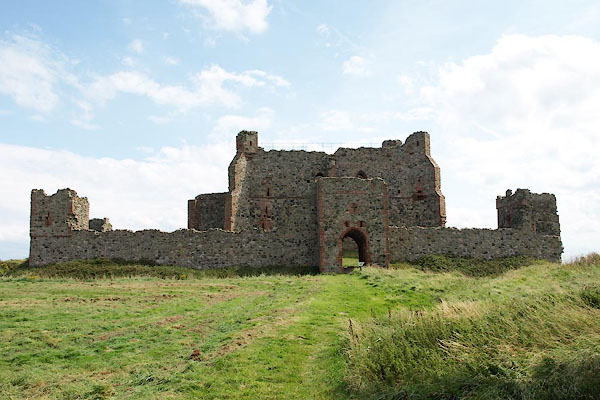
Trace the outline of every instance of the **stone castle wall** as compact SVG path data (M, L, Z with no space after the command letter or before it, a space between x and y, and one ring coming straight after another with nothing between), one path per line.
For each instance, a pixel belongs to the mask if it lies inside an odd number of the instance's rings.
M30 264L34 266L77 259L116 258L134 261L144 259L163 264L188 266L196 268L216 268L232 266L320 266L324 272L340 271L342 240L348 236L367 249L365 262L385 266L391 261L412 261L429 254L453 254L458 256L490 259L515 255L525 255L559 262L563 247L559 235L540 235L532 230L508 229L460 229L437 227L401 227L389 226L386 183L380 179L334 178L318 178L315 195L317 206L317 231L311 233L305 226L295 225L267 230L252 228L237 232L214 229L205 231L181 230L170 233L153 230L138 231L110 230L108 219L96 219L89 223L89 204L86 198L79 198L74 190L64 189L49 197L41 190L32 190Z
M403 261L413 261L430 254L448 254L462 257L484 259L493 259L511 256L524 255L556 262L560 262L563 249L560 236L535 234L534 232L514 229L467 229L445 228L401 227L390 227L389 236L392 262Z
M367 264L377 264L386 267L389 263L389 246L387 232L389 224L387 194L387 184L381 179L331 178L318 178L318 199L320 266L322 272L337 272L341 271L343 239L348 236L357 242L359 253L364 253L361 260Z
M532 193L526 189L519 189L513 194L509 189L504 197L499 196L496 201L498 213L498 228L510 228L531 231L543 235L560 235L560 227L556 204L556 199L553 194L545 193L540 194Z
M207 211L197 200L208 195L201 195L190 201L188 207L189 218L187 227L198 229L222 226L227 230L239 231L255 227L270 231L276 227L303 227L306 232L313 232L317 229L316 208L316 177L347 177L382 178L388 185L389 220L394 225L444 226L446 218L445 201L440 189L440 169L431 157L429 133L417 132L409 136L404 144L399 140L385 141L380 148L340 148L332 155L321 152L293 151L265 151L258 146L258 136L256 132L241 131L236 138L236 154L229 167L229 184L230 204L227 198L218 214L225 216L223 225L204 225L197 222L216 218L214 214Z
M75 191L68 189L61 189L51 196L47 196L43 190L32 190L31 195L30 234L32 237L53 236L62 236L69 235L71 231L76 230L89 229L89 203L87 198L78 197Z
M367 178L382 178L388 185L390 224L398 226L444 226L446 221L445 200L440 189L440 169L432 158L430 152L430 136L425 132L416 132L409 136L404 144L397 140L384 142L381 148L360 148L356 149L340 148L334 154L334 176L342 177L346 176L355 177L360 173Z
M289 237L272 232L266 232L256 229L240 232L231 232L215 229L210 231L180 230L170 233L153 230L146 230L134 232L125 230L116 230L101 233L89 230L73 230L69 235L32 237L30 251L30 266L36 266L51 263L81 259L114 258L133 261L144 260L151 260L159 264L186 266L203 269L237 266L259 267L270 266L314 266L313 254L316 250L306 238Z
M194 199L188 201L188 229L202 230L215 229L224 229L225 213L226 207L225 203L229 193L212 193L210 194L203 194L198 196Z

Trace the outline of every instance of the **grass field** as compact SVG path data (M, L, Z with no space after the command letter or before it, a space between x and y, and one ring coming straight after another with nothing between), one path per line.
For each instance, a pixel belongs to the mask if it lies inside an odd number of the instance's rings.
M67 263L33 270L11 263L0 279L0 399L42 398L77 399L127 398L280 399L380 398L485 399L597 398L600 388L600 261L594 257L564 266L539 262L516 269L517 261L491 265L489 274L474 274L468 262L446 258L393 269L364 268L344 275L317 275L314 270L287 269L285 274L252 270L193 271L188 269L113 263L107 261Z

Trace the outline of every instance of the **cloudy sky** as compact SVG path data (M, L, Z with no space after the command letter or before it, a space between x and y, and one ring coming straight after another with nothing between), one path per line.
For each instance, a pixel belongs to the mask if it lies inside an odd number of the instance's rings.
M600 4L596 1L459 1L404 0L386 1L182 0L46 1L21 0L3 4L0 20L0 259L28 255L29 196L31 188L42 188L49 194L68 186L90 200L92 217L109 217L116 229L158 228L169 231L186 226L186 200L202 192L227 191L226 168L234 153L233 138L240 129L259 130L259 141L264 147L329 149L342 143L353 147L393 138L404 140L412 131L425 130L431 133L433 155L442 169L442 188L447 200L448 226L496 228L495 198L507 189L525 188L557 194L566 258L600 249Z

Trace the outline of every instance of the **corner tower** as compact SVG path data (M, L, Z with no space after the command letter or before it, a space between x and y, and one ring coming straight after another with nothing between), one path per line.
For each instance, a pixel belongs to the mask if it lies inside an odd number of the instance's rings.
M258 150L258 132L254 131L242 131L237 134L236 139L236 153L238 154L242 153L249 154L255 154Z
M560 228L559 217L557 213L556 200L554 194L544 193L540 194L532 193L527 189L519 189L513 194L511 190L507 190L505 197L498 196L496 203L498 218L498 228L509 228L527 231L542 235L560 236Z
M43 190L35 189L31 191L30 241L30 251L29 262L30 266L42 265L44 261L43 253L47 247L52 245L59 238L70 238L73 231L89 230L89 203L87 199L79 197L75 191L70 189L62 189L48 197Z

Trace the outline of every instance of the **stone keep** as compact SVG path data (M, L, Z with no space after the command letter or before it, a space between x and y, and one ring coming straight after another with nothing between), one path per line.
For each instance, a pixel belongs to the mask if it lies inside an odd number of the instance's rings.
M322 272L341 272L343 239L356 241L360 262L385 266L394 261L415 260L427 254L447 254L488 259L519 254L555 261L561 260L562 248L555 196L548 194L534 194L522 188L496 200L499 230L445 228L446 214L444 197L441 192L440 169L431 156L429 134L425 132L412 133L403 144L400 140L387 140L378 148L339 149L334 153L298 151L266 151L259 146L257 132L243 131L236 136L236 153L228 169L229 191L221 193L202 194L188 201L188 229L167 233L154 230L139 231L113 230L107 218L89 220L89 202L72 190L64 189L49 197L41 190L32 190L30 265L39 265L61 261L102 257L132 260L150 260L160 263L206 268L234 266L319 266Z

